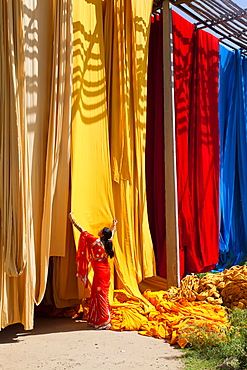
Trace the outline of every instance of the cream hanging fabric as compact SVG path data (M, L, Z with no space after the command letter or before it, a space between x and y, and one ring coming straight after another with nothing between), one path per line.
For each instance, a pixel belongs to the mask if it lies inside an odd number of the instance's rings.
M0 170L1 184L0 204L1 216L1 240L0 279L1 283L0 296L0 318L1 328L16 322L22 322L26 329L31 329L33 324L35 273L32 215L32 201L30 195L30 175L28 163L28 150L25 103L25 94L26 80L24 70L24 37L23 24L24 12L22 3L3 0L0 6L1 21L0 30L1 49L0 56L0 86L1 106L0 110L1 132Z
M56 0L50 1L25 0L25 16L24 20L25 38L25 70L28 82L26 90L27 102L26 106L29 147L29 157L31 172L34 234L36 265L36 292L35 297L36 303L40 303L45 292L50 254L64 256L66 244L66 231L68 204L70 144L70 125L72 72L72 6L71 1Z
M25 91L26 101L26 120L25 124L27 128L29 154L28 157L30 172L31 190L33 218L32 219L34 234L34 242L36 273L35 299L38 303L41 295L45 289L46 281L45 281L49 255L49 246L45 245L45 250L41 250L42 221L44 209L45 179L46 173L46 159L49 123L49 113L51 90L52 68L52 46L54 31L54 24L53 1L46 0L42 1L32 0L24 0L23 3L24 14L22 27L24 31L24 70L26 81L26 87Z
M66 248L66 232L68 205L70 142L70 129L72 66L72 8L70 0L25 0L21 2L3 0L0 6L2 23L0 27L1 53L0 57L1 69L1 78L0 93L2 98L1 117L1 189L1 263L0 267L1 297L0 317L1 327L17 322L22 322L27 330L33 328L33 314L35 301L39 304L45 291L50 254L64 256Z
M53 41L54 39L51 57L52 72L51 77L50 102L49 120L46 153L45 172L44 202L42 215L39 271L37 289L37 300L38 304L42 300L45 290L48 270L49 256L65 256L68 215L69 173L70 160L71 110L72 78L72 5L70 0L64 1L60 0L53 3L54 28ZM68 280L72 279L69 275Z
M70 307L81 304L81 300L79 297L83 295L83 286L79 280L76 276L75 252L76 252L73 236L72 228L69 223L67 231L67 239L65 255L64 257L53 257L52 270L52 286L53 300L57 308Z

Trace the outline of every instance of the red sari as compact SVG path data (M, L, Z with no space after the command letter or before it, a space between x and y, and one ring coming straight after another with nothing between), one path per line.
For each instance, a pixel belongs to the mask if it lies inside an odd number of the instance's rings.
M110 313L108 295L110 283L110 270L108 260L108 256L100 239L97 238L85 231L83 231L80 236L78 249L76 258L77 266L77 276L87 285L88 266L90 261L94 271L94 276L92 284L89 308L88 318L87 320L89 324L95 327L100 327L110 323Z

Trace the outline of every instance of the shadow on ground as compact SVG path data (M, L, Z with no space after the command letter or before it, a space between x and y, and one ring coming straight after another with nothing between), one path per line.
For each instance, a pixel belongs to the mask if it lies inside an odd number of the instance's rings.
M24 330L23 324L16 324L8 326L0 331L0 344L7 343L17 343L21 337L26 336L39 335L53 333L70 332L74 331L89 330L95 330L88 326L85 320L76 320L69 318L55 318L51 317L37 316L34 321L34 329L30 330Z

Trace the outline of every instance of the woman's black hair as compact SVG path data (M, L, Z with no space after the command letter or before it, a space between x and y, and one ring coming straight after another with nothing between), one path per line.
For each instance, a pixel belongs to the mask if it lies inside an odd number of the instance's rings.
M113 241L109 240L112 236L112 232L109 228L105 227L102 230L103 237L101 237L101 239L104 245L104 247L108 255L112 258L114 257L114 252L112 248L112 242Z

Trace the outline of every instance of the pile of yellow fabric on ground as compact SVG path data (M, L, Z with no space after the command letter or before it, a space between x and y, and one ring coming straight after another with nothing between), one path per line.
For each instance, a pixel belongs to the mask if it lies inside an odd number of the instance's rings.
M145 312L145 302L132 296L121 290L116 290L114 296L114 302L111 308L111 318L112 330L138 330L140 334L165 339L171 344L178 343L182 348L189 342L181 334L185 329L191 326L200 326L204 325L212 328L212 330L220 332L222 328L226 328L228 324L227 314L223 307L202 302L190 302L183 297L178 301L169 301L166 297L166 291L151 292L150 290L146 290L142 296L152 304L152 308L147 312Z
M166 295L168 299L176 300L180 300L181 298L185 298L190 301L205 301L216 305L221 304L230 308L233 309L237 307L242 309L247 307L247 265L241 266L237 265L218 273L208 273L203 277L200 280L197 275L188 275L181 280L181 287L172 287L167 290Z
M215 332L220 332L228 326L227 311L219 305L213 305L203 302L190 302L186 299L181 297L179 301L174 301L166 299L166 292L152 292L148 290L144 292L144 297L154 304L155 307L155 311L148 313L148 323L143 325L139 333L145 335L166 339L171 344L178 343L182 348L189 342L181 333L191 327L200 327L202 326L210 328Z
M131 295L123 290L114 290L114 299L111 305L111 320L112 330L120 331L125 330L139 330L148 320L145 314L146 309L145 308L145 304L142 300Z

